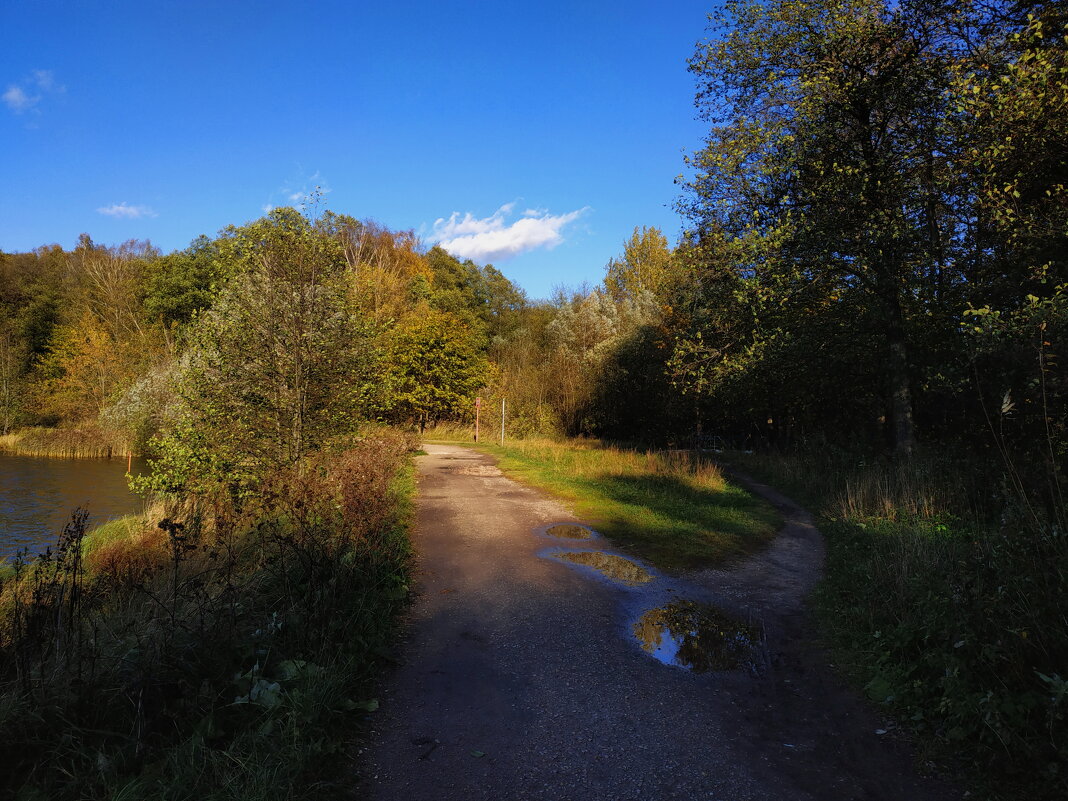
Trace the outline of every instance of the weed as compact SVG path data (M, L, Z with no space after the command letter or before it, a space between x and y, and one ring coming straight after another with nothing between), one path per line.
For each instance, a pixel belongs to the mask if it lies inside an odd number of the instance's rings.
M0 437L0 450L27 456L69 458L126 458L130 452L130 444L120 435L92 426L67 429L39 428L25 428Z

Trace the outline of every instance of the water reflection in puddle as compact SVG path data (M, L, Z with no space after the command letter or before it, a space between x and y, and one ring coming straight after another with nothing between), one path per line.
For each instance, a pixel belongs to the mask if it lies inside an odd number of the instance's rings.
M576 524L557 524L546 529L546 533L551 536L560 538L577 539L588 539L594 536L594 532L589 528Z
M594 551L562 551L551 553L553 557L593 568L609 578L632 586L646 583L652 580L653 576L637 563L618 555Z
M696 672L715 670L730 670L745 666L755 669L756 648L761 638L760 626L742 622L711 606L688 601L676 601L648 611L633 625L633 631L645 651L665 664L681 666Z

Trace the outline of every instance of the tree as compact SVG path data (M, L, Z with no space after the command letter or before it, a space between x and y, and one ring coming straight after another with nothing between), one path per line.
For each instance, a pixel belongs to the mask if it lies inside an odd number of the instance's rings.
M149 320L159 320L166 326L187 324L197 312L209 308L229 276L220 261L217 243L202 235L194 240L188 248L151 261L145 265L144 296L143 302L144 314Z
M94 244L88 234L82 234L76 247L70 258L70 267L85 285L89 307L98 318L104 321L113 337L118 340L130 340L144 336L141 312L142 277L147 263L159 257L159 252L148 242L130 240L117 247L107 247Z
M559 297L556 317L546 327L551 343L548 361L552 402L557 410L564 430L572 434L591 434L604 428L605 410L591 403L597 395L597 382L601 380L606 367L615 357L618 346L642 326L654 322L658 317L659 310L651 293L644 290L617 303L607 292L599 289L586 293L577 293L570 298Z
M21 409L21 391L22 367L24 360L22 349L10 330L0 324L0 435L7 435L18 421Z
M393 420L418 423L421 432L430 424L452 417L462 416L473 407L474 394L484 386L489 376L489 365L481 350L478 337L464 321L446 312L429 310L424 314L412 315L402 322L392 334L388 360L389 412Z
M112 400L132 382L137 372L136 354L130 348L114 338L103 320L86 308L75 322L57 327L49 353L41 360L39 371L42 378L38 387L42 411L64 422L84 422L96 419Z
M222 482L243 491L274 469L294 464L338 435L353 433L366 414L374 359L367 326L356 316L344 281L346 266L337 241L322 232L313 221L292 209L276 209L258 222L228 230L220 251L227 267L234 275L209 311L201 315L192 336L192 347L176 385L183 404L178 418L158 444L162 452L155 489L200 489ZM189 472L190 462L200 466L206 473Z
M373 221L360 221L346 215L336 215L327 210L317 222L318 229L338 244L346 267L349 290L354 302L364 315L381 329L403 316L412 301L413 286L430 281L431 271L426 259L420 252L420 242L413 231L393 231Z
M797 303L799 311L850 296L872 321L869 358L884 364L892 438L897 452L908 455L913 444L913 367L910 355L909 311L936 283L955 284L949 249L959 238L960 222L946 202L951 153L942 124L946 117L948 72L942 55L912 26L903 9L877 0L823 0L813 3L744 1L727 7L724 33L700 48L690 64L699 81L698 103L712 127L706 146L689 161L698 170L681 205L700 231L720 230L729 237L759 245L748 249L749 261L735 266L741 275L777 295L780 308Z
M671 279L673 268L673 255L667 240L658 228L642 226L641 228L635 227L632 235L624 244L623 257L611 259L606 268L605 287L615 300L636 296L645 290L658 297Z

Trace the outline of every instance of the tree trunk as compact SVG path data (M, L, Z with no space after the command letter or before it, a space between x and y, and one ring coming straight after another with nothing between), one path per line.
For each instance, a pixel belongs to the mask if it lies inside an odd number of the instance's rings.
M894 452L897 456L907 458L911 456L914 442L914 428L909 370L909 361L902 312L899 298L895 296L888 301L887 338L889 354L888 365L891 401L891 418Z

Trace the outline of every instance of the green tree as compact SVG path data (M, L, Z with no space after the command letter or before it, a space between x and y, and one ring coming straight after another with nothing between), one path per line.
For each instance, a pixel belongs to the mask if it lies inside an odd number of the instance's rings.
M346 265L336 240L323 233L313 221L292 209L277 209L259 221L227 231L221 251L226 268L235 274L210 309L198 318L186 364L176 383L182 401L180 414L158 445L162 452L154 488L175 491L224 481L239 488L254 485L267 471L293 464L334 437L355 431L368 406L374 358L368 327L358 318L350 302L344 280ZM189 464L199 465L209 474L199 476L190 473Z
M524 293L492 265L479 266L470 260L461 261L436 245L427 254L427 261L432 271L433 279L427 299L432 307L464 319L474 331L485 335L487 344L499 346L519 328L519 317L527 303Z
M472 408L476 392L485 385L489 375L489 365L481 349L478 335L461 319L447 312L431 310L424 314L411 315L392 334L388 360L389 406L391 419L419 424L420 431L441 420L465 416Z
M659 296L666 288L672 277L673 267L673 254L666 238L657 227L635 227L631 237L625 242L622 257L611 259L606 268L605 287L616 300L637 296L644 291Z
M210 308L216 295L229 277L220 261L217 243L202 235L194 240L186 250L171 253L146 264L143 303L144 315L150 320L159 320L166 326L187 324L198 311Z
M870 336L867 359L882 364L886 385L867 388L872 395L885 397L894 445L900 453L909 454L913 441L914 370L909 319L932 295L931 288L958 284L948 249L958 236L959 219L947 210L950 148L945 132L948 74L943 56L917 33L904 9L876 0L823 0L809 3L745 1L727 7L724 32L700 48L690 64L699 81L698 101L712 128L705 147L690 160L696 171L681 206L702 232L715 230L750 244L736 270L765 296L775 295L780 308L794 308L792 320L801 321L810 309L849 298L870 322L861 329Z

